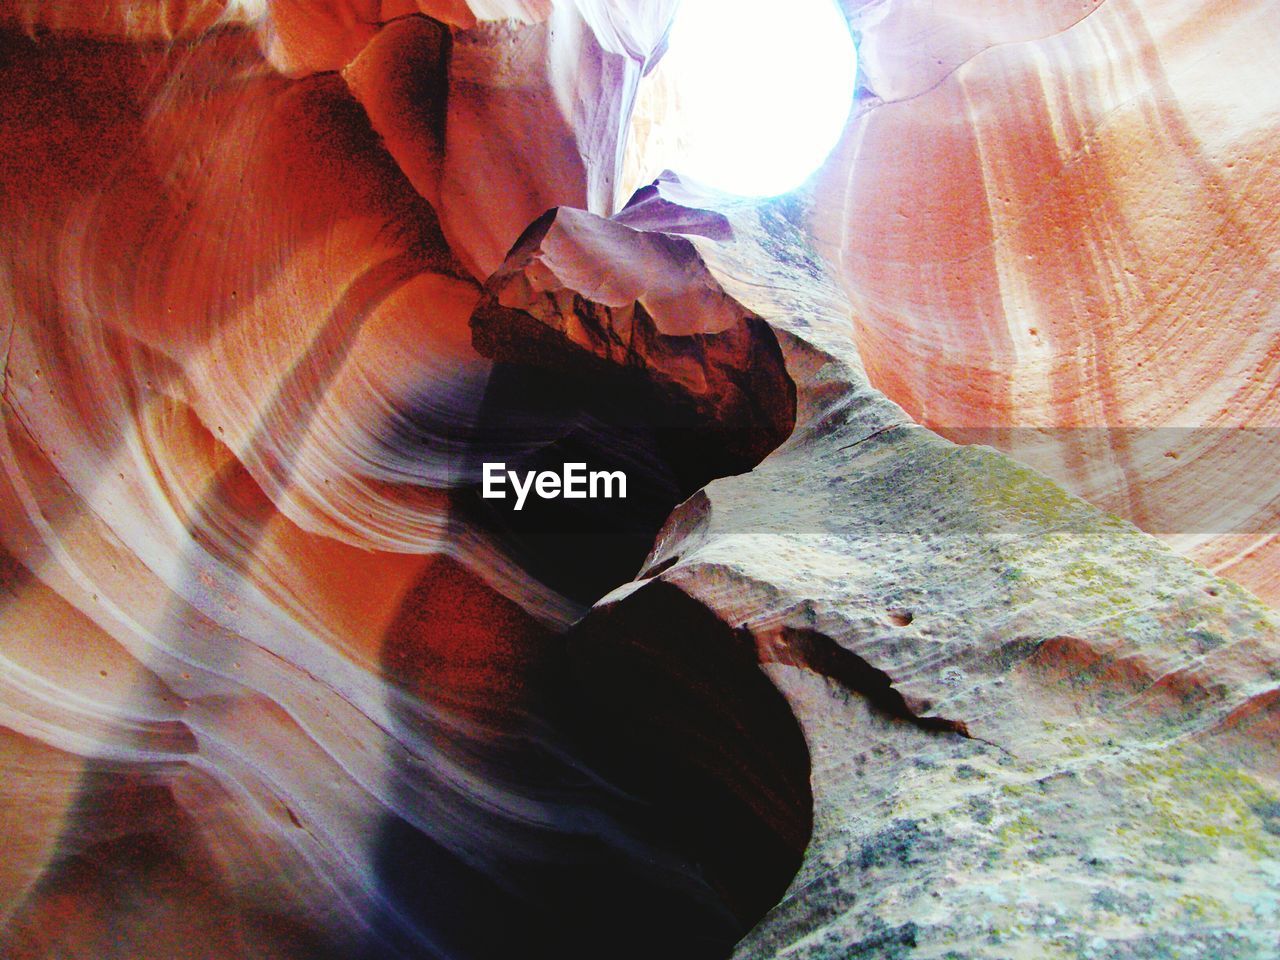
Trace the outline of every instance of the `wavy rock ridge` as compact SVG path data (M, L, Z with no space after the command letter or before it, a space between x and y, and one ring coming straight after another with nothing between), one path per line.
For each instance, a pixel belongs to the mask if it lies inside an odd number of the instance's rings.
M871 381L922 423L959 442L993 444L1272 602L1280 600L1276 560L1280 328L1277 316L1275 137L1280 110L1274 65L1265 52L1280 32L1280 19L1271 3L1089 1L1054 4L988 3L965 13L911 2L843 4L859 42L863 88L839 148L815 179L811 235L837 269L852 309L855 335Z

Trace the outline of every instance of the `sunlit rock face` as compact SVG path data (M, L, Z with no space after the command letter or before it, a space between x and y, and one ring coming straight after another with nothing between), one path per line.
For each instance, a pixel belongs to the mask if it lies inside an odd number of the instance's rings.
M1275 4L1107 1L1051 4L987 3L962 11L924 2L844 3L859 49L862 88L842 144L816 179L812 235L836 266L850 300L855 335L872 381L919 421L960 442L993 443L1272 601L1280 600L1275 533L1280 461L1276 239L1278 76L1270 50L1280 30Z
M1146 411L1161 425L1266 413L1269 308L1267 242L1265 141L1268 61L1243 55L1267 39L1267 12L1016 5L944 21L930 4L851 7L866 74L845 143L801 194L768 203L730 202L665 177L626 200L627 117L663 46L671 3L424 2L0 3L0 357L5 375L0 468L0 955L18 958L617 958L1274 955L1280 855L1276 615L1250 595L994 451L953 443L923 427L1003 428L1043 414L1049 426L1117 425L1089 409ZM571 461L629 477L624 500L539 500L522 511L481 494L486 462L549 471ZM1131 463L1059 472L1099 503L1145 484L1147 509L1181 509L1185 473L1228 453L1214 446L1198 460L1175 449L1164 488ZM1035 364L1006 345L1013 303L1057 338ZM1035 174L1066 144L1096 176ZM1190 158L1190 131L1235 161L1234 174ZM1145 382L1115 358L1138 343L1160 374ZM998 231L986 176L1015 181ZM1054 101L1050 139L1026 120L1036 94ZM1268 569L1265 553L1227 570L1242 580ZM1023 433L993 436L1035 460ZM1196 118L1170 128L1172 103ZM1177 61L1188 77L1153 83Z

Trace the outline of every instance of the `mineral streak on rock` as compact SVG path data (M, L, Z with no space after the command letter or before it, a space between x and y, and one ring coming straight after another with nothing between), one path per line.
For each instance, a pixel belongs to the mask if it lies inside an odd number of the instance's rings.
M1279 602L1280 392L1280 276L1276 262L1280 73L1269 51L1280 32L1280 10L1265 0L1235 4L1114 0L1032 4L992 2L965 9L915 2L863 3L842 3L858 39L862 89L842 143L815 181L810 232L836 268L850 302L854 333L872 382L922 423L961 443L992 443L1264 597Z

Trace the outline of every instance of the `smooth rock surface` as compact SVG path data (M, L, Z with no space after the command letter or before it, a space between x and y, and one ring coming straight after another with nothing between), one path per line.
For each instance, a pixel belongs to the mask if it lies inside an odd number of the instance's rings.
M850 303L854 334L871 381L922 423L961 443L992 443L1274 603L1280 600L1277 498L1280 494L1280 277L1276 259L1280 70L1268 52L1280 36L1280 13L1274 4L1115 0L1043 4L989 2L961 10L920 2L853 3L843 3L858 41L863 83L842 143L813 182L812 236L837 270Z
M414 14L338 44L320 16L313 35L288 32L285 5L204 31L160 28L122 14L86 25L59 19L58 6L5 9L0 114L0 312L4 397L0 452L2 817L10 852L0 869L0 954L89 958L495 956L533 945L561 956L594 956L607 934L624 956L727 948L744 928L679 849L669 815L593 774L560 718L560 632L591 601L632 574L682 491L647 446L601 449L612 430L565 427L603 416L592 399L487 360L472 349L468 321L481 293L478 259L504 252L547 204L587 201L590 176L569 129L596 143L621 130L623 92L585 67L579 89L566 66L599 44L578 7L557 14L577 27L552 44L544 17L445 29ZM475 492L483 460L562 456L566 443L577 455L625 460L639 489L632 514L553 518L572 535L561 541L484 509ZM572 162L516 168L485 160L511 150L509 117L538 126ZM464 216L468 175L507 206ZM647 14L611 24L642 38Z

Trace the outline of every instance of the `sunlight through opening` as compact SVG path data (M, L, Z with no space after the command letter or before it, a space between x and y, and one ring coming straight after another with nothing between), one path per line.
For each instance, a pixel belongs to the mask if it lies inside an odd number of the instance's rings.
M833 0L682 0L670 36L670 47L660 66L675 94L672 115L662 120L679 126L668 161L674 172L722 191L747 196L771 196L796 188L821 164L840 138L853 99L857 62L856 49L844 17Z

